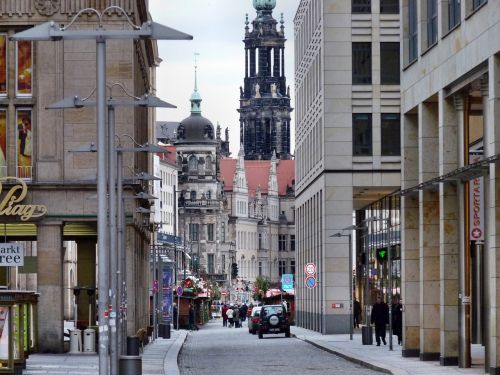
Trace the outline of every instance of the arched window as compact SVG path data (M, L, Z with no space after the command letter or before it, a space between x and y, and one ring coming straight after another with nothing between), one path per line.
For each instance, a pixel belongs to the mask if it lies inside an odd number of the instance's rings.
M197 171L198 167L198 162L197 157L193 155L189 159L189 170L192 171Z
M190 200L196 200L196 191L194 190L193 189L190 193Z
M211 198L211 191L209 190L206 192L206 196L207 200L210 200Z
M212 158L209 156L207 156L205 160L205 170L208 172L212 172Z

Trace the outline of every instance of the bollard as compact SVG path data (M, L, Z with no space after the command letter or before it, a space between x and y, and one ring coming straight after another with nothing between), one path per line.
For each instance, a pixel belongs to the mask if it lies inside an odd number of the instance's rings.
M139 356L140 345L139 338L136 336L127 336L127 351L126 349L127 356Z
M69 353L72 354L83 352L82 351L81 330L77 329L75 329L70 331L70 349Z
M372 345L373 343L373 339L372 326L362 326L362 345Z
M119 375L142 375L142 361L139 355L136 356L128 355L126 356L120 356L119 369ZM128 343L128 336L127 341Z

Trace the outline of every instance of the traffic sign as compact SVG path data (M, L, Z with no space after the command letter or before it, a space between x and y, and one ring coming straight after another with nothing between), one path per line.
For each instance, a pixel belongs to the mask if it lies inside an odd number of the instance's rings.
M313 276L309 276L305 279L305 283L307 288L312 289L317 286L316 278Z
M180 286L178 286L176 290L177 294L178 297L182 296L183 292L183 288Z
M315 263L307 263L305 266L305 271L306 275L315 275L316 273L316 267Z

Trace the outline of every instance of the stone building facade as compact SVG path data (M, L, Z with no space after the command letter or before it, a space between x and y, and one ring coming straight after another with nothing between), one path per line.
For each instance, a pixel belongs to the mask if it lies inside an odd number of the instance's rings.
M402 0L401 36L402 74L401 82L403 123L402 128L402 294L404 303L403 324L403 355L438 361L443 365L471 366L471 344L483 344L485 348L484 368L486 373L500 374L500 336L498 294L499 263L498 258L498 170L500 111L500 16L498 1L479 0L422 2ZM476 189L483 189L484 204L482 211L477 201ZM472 165L479 160L485 160L482 165ZM469 219L471 209L477 214Z
M348 232L342 230L364 220L357 212L362 212L364 207L398 188L400 184L400 148L399 139L400 125L399 44L400 22L398 2L381 0L365 1L323 0L301 0L295 17L296 153L296 192L297 280L305 278L304 268L307 263L315 263L317 287L310 289L300 282L296 290L296 323L303 327L325 333L349 333L349 311L350 294L355 293L359 300L364 298L362 285L357 284L354 290L348 290L353 271L349 269ZM342 237L330 237L337 232L344 232ZM355 254L357 263L361 254ZM370 305L369 298L363 304Z
M26 184L25 196L18 199L23 203L46 206L46 213L37 219L24 221L15 216L0 215L4 242L22 241L25 245L25 266L0 270L0 283L13 290L28 288L40 293L37 312L38 346L41 352L63 352L63 321L75 319L72 288L78 288L81 292L77 299L78 319L83 326L95 325L96 262L97 224L96 175L97 158L95 153L76 153L71 151L97 141L95 109L47 110L48 105L67 97L91 95L96 85L96 54L95 41L11 42L8 37L20 30L51 20L67 25L81 8L93 6L99 11L110 5L122 5L133 22L139 25L149 19L146 1L83 1L77 0L45 1L10 1L0 0L1 25L0 30L0 171L3 194L22 183ZM147 201L126 200L126 244L128 299L128 315L127 334L134 334L136 330L149 324L149 232L135 212L137 205L147 206ZM152 41L111 41L107 45L107 81L120 82L130 92L138 96L154 90L155 68L159 61L156 52L156 46ZM133 135L138 143L152 142L154 118L151 110L121 108L116 111L116 133L120 136L125 133ZM125 195L130 195L147 188L131 181L131 171L152 172L150 158L144 155L124 154ZM103 22L105 27L125 27L124 16L113 8ZM75 27L96 25L96 18L84 16L75 21ZM113 98L126 98L121 90L112 90ZM122 145L131 146L126 139L121 138ZM86 291L93 291L93 297L88 297Z

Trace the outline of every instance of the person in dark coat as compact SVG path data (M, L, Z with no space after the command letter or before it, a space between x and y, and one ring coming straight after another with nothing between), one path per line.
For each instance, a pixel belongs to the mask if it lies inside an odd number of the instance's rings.
M240 308L240 319L241 323L245 321L247 316L248 307L244 302Z
M358 302L354 296L353 307L353 320L354 328L359 328L359 325L361 321L361 306L359 300Z
M191 304L190 303L188 316L189 320L189 330L198 330L198 328L195 323L195 310L193 304Z
M224 304L221 312L223 323L223 327L227 327L228 318L227 314L228 306L225 304Z
M177 305L174 301L173 306L173 323L174 329L177 329L177 325L178 309Z
M392 330L393 330L392 334L397 336L398 338L398 344L401 345L402 343L402 305L399 299L399 297L395 297L393 302L392 311Z
M375 334L377 346L380 346L381 339L386 346L386 343L385 339L386 335L386 326L389 321L389 309L386 303L382 301L381 296L377 296L377 300L372 309L371 318L371 323L375 325Z

